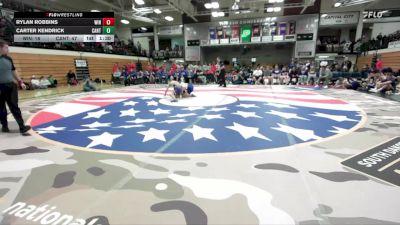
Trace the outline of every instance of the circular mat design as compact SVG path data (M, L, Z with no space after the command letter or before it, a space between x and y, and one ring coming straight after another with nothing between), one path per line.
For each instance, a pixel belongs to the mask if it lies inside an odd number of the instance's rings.
M100 151L110 153L139 153L188 154L237 152L282 148L303 143L323 140L337 135L341 135L351 132L362 124L364 118L361 109L356 106L341 100L321 95L314 91L289 89L284 87L259 89L249 87L235 87L221 88L210 86L196 87L194 93L196 97L184 98L175 103L170 102L169 98L164 96L164 89L127 89L105 93L99 93L55 105L39 112L30 120L34 132L47 140L79 149L91 151Z

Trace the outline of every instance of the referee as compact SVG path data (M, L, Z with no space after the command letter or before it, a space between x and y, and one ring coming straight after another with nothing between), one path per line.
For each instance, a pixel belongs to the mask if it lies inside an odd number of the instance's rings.
M19 83L24 90L26 87L19 76L14 66L12 59L8 55L8 45L4 40L0 40L0 101L0 120L2 127L2 132L6 133L10 132L9 127L8 129L6 102L8 107L18 124L22 135L31 129L31 127L26 125L23 120L20 108L18 106L18 87L15 81Z

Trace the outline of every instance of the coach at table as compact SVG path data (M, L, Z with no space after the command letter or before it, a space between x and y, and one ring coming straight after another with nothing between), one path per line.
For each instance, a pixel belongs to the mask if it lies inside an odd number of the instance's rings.
M2 127L2 132L9 132L8 124L7 119L7 114L6 103L19 126L21 134L25 133L30 130L31 126L26 126L23 120L20 108L18 106L18 87L16 81L24 90L26 87L24 83L23 83L16 70L13 63L12 59L8 55L8 44L2 40L0 40L0 97L0 120Z

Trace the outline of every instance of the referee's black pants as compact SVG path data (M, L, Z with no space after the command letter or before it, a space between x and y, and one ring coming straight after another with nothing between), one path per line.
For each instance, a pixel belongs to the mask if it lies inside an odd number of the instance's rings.
M22 116L21 111L18 105L18 88L16 84L14 83L9 83L1 84L0 82L0 121L2 126L4 127L8 127L6 103L19 126L21 128L25 126L24 123Z

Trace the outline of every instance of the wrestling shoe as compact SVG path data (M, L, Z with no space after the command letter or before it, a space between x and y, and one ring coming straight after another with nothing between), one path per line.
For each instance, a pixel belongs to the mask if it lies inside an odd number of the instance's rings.
M10 131L8 127L4 127L4 125L1 130L3 133L9 133Z
M27 125L23 126L25 127L20 128L20 133L23 134L30 130L31 128L31 126Z

